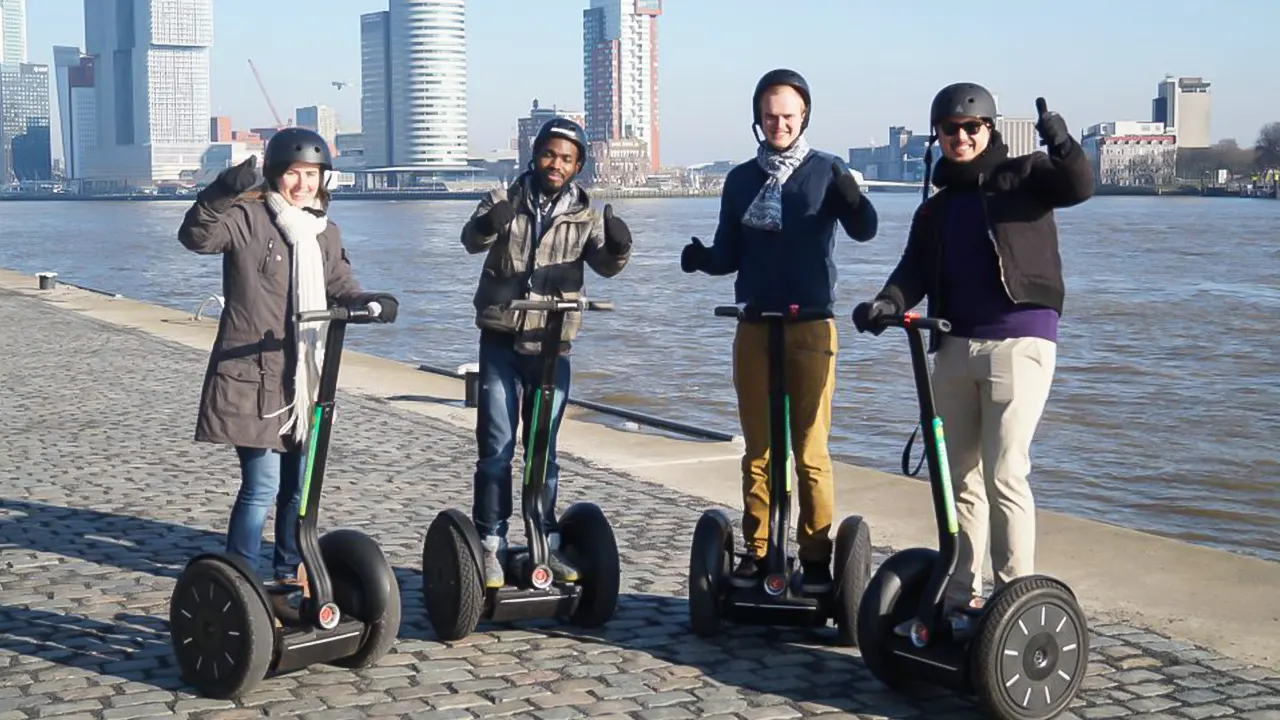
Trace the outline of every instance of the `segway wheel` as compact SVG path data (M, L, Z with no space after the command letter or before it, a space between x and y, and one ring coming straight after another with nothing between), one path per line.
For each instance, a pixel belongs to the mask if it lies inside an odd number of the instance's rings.
M834 585L834 615L839 645L852 647L857 645L857 625L861 601L871 577L872 553L869 526L860 516L850 516L842 522L837 533L834 557L835 570Z
M394 571L378 544L371 537L352 529L341 529L323 535L319 540L321 555L332 581L334 598L343 616L358 619L366 625L365 638L355 654L330 661L332 665L348 668L361 668L373 665L387 653L397 638L402 614L400 591Z
M171 641L182 680L206 698L227 699L236 698L252 690L263 678L271 663L275 640L274 623L268 610L248 579L230 564L209 558L199 560L187 566L177 580L170 603L170 623Z
M559 521L559 531L566 555L576 564L580 574L577 584L581 590L579 601L569 621L580 627L591 628L602 626L611 619L616 609L620 586L620 560L614 532L602 510L593 503L581 502L568 507Z
M910 678L899 671L891 649L894 627L914 615L930 578L934 564L940 560L937 550L922 548L912 548L895 553L881 564L867 586L858 608L856 634L862 658L872 676L892 689L901 690Z
M1069 588L1057 580L1041 576L1031 576L1011 582L989 602L971 652L973 681L977 696L996 718L1025 720L1051 718L1062 712L1077 693L1086 675L1089 650L1087 621Z
M483 578L480 573L479 559L472 548L466 531L476 534L467 519L459 520L446 511L439 514L429 527L424 542L422 556L423 596L429 620L438 639L445 641L458 640L467 636L476 628L483 610L485 600Z
M727 516L719 510L709 510L704 512L695 527L691 548L688 582L690 626L695 634L704 638L714 637L721 631L722 623L721 607L731 569L733 540L732 526Z

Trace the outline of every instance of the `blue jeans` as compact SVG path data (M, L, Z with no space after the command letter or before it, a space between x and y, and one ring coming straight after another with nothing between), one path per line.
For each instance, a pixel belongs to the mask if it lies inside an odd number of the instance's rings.
M263 532L268 512L274 503L276 509L273 570L276 580L295 579L301 559L296 536L301 489L300 480L306 456L300 451L284 453L258 448L236 447L241 469L242 483L233 507L227 533L226 553L242 557L257 573Z
M528 430L532 419L533 399L541 379L541 361L539 356L518 354L509 341L482 338L479 351L479 388L476 436L479 454L474 481L473 521L481 537L496 535L505 539L512 512L512 462L514 458L517 418L523 423L522 442L527 449L531 441ZM558 364L550 430L549 454L544 491L545 529L548 533L555 529L555 505L557 494L558 472L556 440L569 390L571 370L569 356L561 354Z

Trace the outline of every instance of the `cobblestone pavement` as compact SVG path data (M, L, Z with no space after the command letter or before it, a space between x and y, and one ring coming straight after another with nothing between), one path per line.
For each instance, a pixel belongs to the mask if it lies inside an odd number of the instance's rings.
M503 716L548 719L609 715L657 720L713 715L760 720L801 716L976 718L971 702L942 691L923 690L908 697L889 693L867 673L855 651L835 647L826 634L744 627L716 642L699 641L687 629L683 582L689 537L705 502L565 457L561 497L601 499L623 550L623 597L614 621L594 635L547 623L484 627L461 643L434 641L420 599L419 551L426 525L445 504L467 508L472 451L469 433L370 399L343 398L325 500L326 523L358 526L379 540L397 567L405 604L401 640L378 666L357 673L321 666L265 681L243 702L205 700L183 690L172 661L164 619L174 577L190 555L218 548L238 481L233 451L192 442L191 437L205 354L148 335L111 326L24 297L0 294L0 655L0 718L91 717L117 720L145 717L229 718L286 715L319 718L386 716L459 718ZM1072 712L1079 718L1280 718L1280 676L1138 628L1099 626L1089 678Z

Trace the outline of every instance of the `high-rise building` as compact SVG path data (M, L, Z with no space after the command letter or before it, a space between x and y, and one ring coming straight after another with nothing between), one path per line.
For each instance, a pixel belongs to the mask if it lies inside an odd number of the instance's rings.
M210 90L209 60L213 39L213 0L84 0L86 52L94 57L97 110L97 143L86 159L84 176L94 186L126 188L151 186L158 182L188 179L201 167L201 156L209 146Z
M233 131L231 118L228 116L214 116L210 118L210 127L209 140L213 143L224 143L233 141Z
M449 168L466 166L469 154L467 111L466 0L389 0L390 33L391 165Z
M650 157L649 172L658 171L660 155L657 18L661 15L661 0L591 0L591 8L584 10L583 29L584 53L584 99L588 136L593 141L635 139L645 142Z
M27 39L25 13L25 0L0 0L0 63L7 64L18 64L25 63L27 59Z
M0 63L0 144L4 147L0 155L0 186L12 181L50 180L52 171L49 92L49 65L21 63L17 64Z
M54 53L58 109L60 121L60 144L66 178L78 179L83 177L84 156L96 143L96 108L94 66L92 57L83 53L78 47L54 46Z
M538 99L534 99L529 116L518 119L517 141L518 163L518 170L522 171L527 168L532 159L532 148L533 142L539 130L548 120L558 117L563 117L571 120L585 127L585 116L581 111L539 107Z
M333 108L323 105L316 105L296 108L295 113L296 126L310 129L315 131L325 139L329 146L331 153L336 153L335 140L338 130L337 118Z
M365 162L368 167L384 167L392 165L392 116L399 108L392 103L391 88L390 28L391 24L389 10L361 15L361 119Z
M1206 148L1210 146L1210 129L1211 103L1210 84L1199 77L1176 77L1168 75L1157 85L1157 95L1152 102L1152 121L1163 123L1166 132L1176 137L1176 146L1180 148Z

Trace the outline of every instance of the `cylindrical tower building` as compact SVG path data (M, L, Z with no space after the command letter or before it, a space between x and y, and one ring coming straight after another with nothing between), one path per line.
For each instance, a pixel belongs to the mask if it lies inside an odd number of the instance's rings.
M389 0L392 102L392 164L422 166L465 166L468 158L466 24L466 0Z

